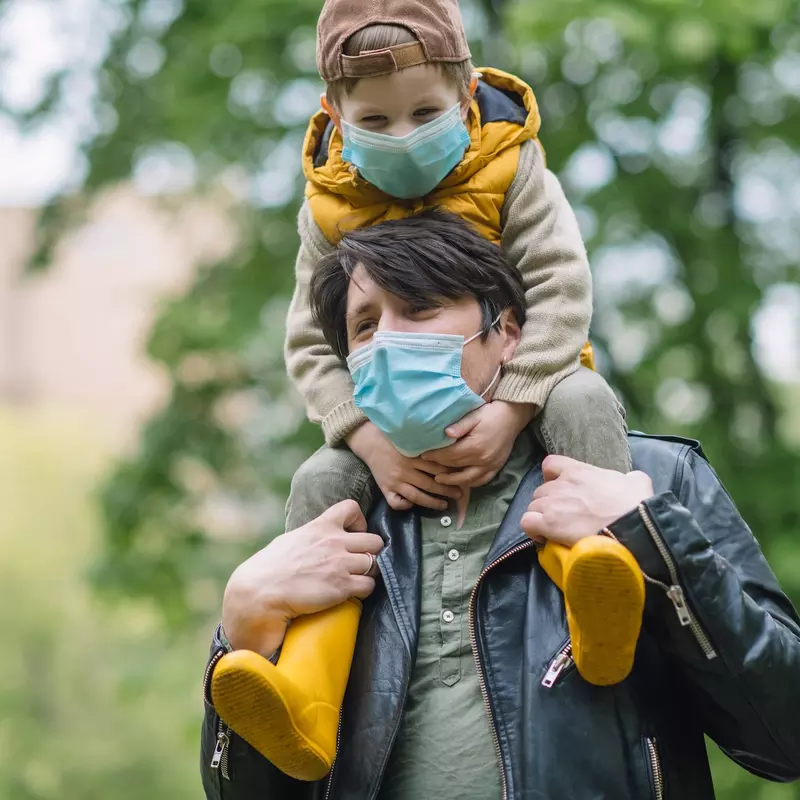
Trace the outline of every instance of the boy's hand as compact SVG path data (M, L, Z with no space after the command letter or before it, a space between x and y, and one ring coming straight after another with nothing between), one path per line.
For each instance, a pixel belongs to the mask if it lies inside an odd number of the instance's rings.
M462 493L459 488L436 483L435 476L445 474L449 471L447 467L418 458L411 458L401 455L381 431L372 422L365 422L349 435L346 440L351 449L369 468L376 482L392 508L396 510L407 510L415 504L436 510L445 510L448 504L437 495L458 499Z
M463 419L446 429L446 434L458 441L445 448L424 453L421 457L424 461L451 469L436 476L435 481L444 486L475 487L485 485L497 474L509 457L516 438L534 416L534 405L510 403L498 400L486 404L467 415Z

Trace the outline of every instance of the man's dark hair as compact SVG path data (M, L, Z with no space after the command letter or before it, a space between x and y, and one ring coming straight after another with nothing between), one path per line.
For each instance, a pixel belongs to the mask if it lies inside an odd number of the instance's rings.
M485 339L497 315L509 307L519 325L525 322L525 297L521 273L506 260L501 249L453 214L439 210L427 210L415 216L360 228L345 235L334 252L322 260L314 271L310 287L310 302L313 315L328 342L341 359L348 355L346 318L347 296L350 279L357 266L361 265L372 280L384 290L416 306L437 306L443 301L474 297L481 308Z

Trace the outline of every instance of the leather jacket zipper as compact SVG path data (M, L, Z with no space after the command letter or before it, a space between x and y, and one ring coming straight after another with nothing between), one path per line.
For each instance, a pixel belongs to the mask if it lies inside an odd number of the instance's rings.
M202 685L204 700L206 704L213 706L211 694L211 679L214 670L217 664L226 653L225 648L220 648L214 653L207 666L205 671Z
M656 527L647 509L643 504L639 504L638 509L639 515L666 565L670 576L671 585L669 586L643 573L645 581L662 589L673 604L680 623L683 627L689 627L707 659L711 660L718 657L706 634L688 607L683 589L680 585L674 560Z
M572 644L570 640L561 648L551 662L540 684L547 688L552 688L562 675L570 670L575 664Z
M663 800L664 796L664 781L663 772L660 760L656 738L650 737L645 737L645 743L649 759L655 794L655 800Z
M219 769L222 775L226 780L230 780L228 766L228 748L230 743L231 729L223 723L222 719L218 717L217 742L210 764L211 769ZM213 655L206 668L203 680L203 693L205 703L213 707L210 682L216 665L227 652L224 648L220 648Z
M334 760L327 778L323 800L329 800L332 790L332 784L338 756L341 740L344 707L343 704L340 708ZM398 718L394 727L387 751L384 759L379 778L378 783L372 790L369 796L369 800L374 800L377 796L380 790L380 781L384 773L393 746L400 728L400 718ZM382 570L381 563L382 555L377 558L378 567Z
M230 742L231 728L225 725L220 718L218 722L217 744L210 763L211 769L219 769L222 775L226 780L230 780L228 765L228 750Z
M336 763L336 758L338 754L340 744L342 727L343 713L343 705L341 705L339 713L339 720L338 724L336 742L334 759L328 776L326 788L324 796L324 800L328 800L331 792L332 786L333 775Z
M529 540L514 547L484 568L478 578L470 596L469 605L469 636L481 692L491 731L501 779L502 795L503 800L507 800L508 794L507 780L496 725L492 712L485 680L485 675L478 650L475 623L476 602L478 590L483 579L494 567L516 554L534 545L533 541Z

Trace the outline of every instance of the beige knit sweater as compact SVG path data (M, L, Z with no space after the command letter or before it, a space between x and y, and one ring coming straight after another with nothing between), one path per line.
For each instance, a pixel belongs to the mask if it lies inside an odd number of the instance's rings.
M509 260L519 268L524 279L528 315L514 359L506 365L494 397L508 402L531 403L540 411L554 385L578 368L580 352L587 340L592 308L592 283L587 257L576 219L556 176L546 168L541 148L534 139L522 144L517 173L505 199L501 220L503 228L501 244ZM333 249L313 219L305 202L297 219L301 243L296 264L296 285L287 320L285 358L289 375L305 400L309 420L321 424L327 445L337 445L366 419L353 401L353 384L346 366L336 356L313 321L308 298L310 280L315 264Z

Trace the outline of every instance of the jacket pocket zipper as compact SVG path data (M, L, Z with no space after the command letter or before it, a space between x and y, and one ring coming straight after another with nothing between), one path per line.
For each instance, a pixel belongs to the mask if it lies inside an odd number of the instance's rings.
M540 684L547 688L552 688L558 680L575 666L572 644L569 639L552 660Z
M708 660L715 659L717 655L708 637L689 608L682 588L679 583L675 562L649 514L648 509L641 503L637 508L641 519L667 567L672 585L668 586L662 582L652 578L643 573L645 581L662 589L673 605L681 625L690 628L695 639Z
M652 737L646 737L645 742L655 794L655 800L663 800L664 796L664 778L656 739Z
M210 764L211 769L219 769L224 779L230 780L228 765L228 749L230 744L231 732L231 728L225 725L221 719L218 719L217 743Z

